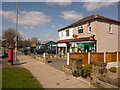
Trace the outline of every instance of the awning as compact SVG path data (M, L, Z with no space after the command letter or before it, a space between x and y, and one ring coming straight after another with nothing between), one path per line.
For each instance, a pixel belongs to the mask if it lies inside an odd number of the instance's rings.
M70 41L71 42L78 42L89 41L97 41L95 39L91 40L90 39L90 37L84 37L82 38L77 38Z
M60 40L55 43L66 43L71 41L71 39L66 39L64 40Z
M58 47L66 47L68 45L65 43L58 43Z

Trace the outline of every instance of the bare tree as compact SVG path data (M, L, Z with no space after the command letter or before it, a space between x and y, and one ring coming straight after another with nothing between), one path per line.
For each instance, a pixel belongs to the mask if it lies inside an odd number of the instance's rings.
M37 37L33 37L32 39L31 37L31 42L33 43L38 42L38 38Z
M14 46L15 44L15 39L17 33L18 41L22 39L22 37L19 33L14 30L16 29L10 28L9 28L3 32L2 37L5 41L5 43L9 45L10 46Z

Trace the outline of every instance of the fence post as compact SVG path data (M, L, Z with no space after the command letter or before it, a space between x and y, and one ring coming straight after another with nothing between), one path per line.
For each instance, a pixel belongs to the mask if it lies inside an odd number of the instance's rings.
M119 62L118 57L119 59L118 54L119 54L117 50L117 55L116 59L117 57L117 62Z
M104 63L106 63L106 52L104 52Z
M43 53L43 58L45 58L45 53Z
M67 53L67 65L69 65L69 53Z
M90 52L88 52L88 64L90 64Z

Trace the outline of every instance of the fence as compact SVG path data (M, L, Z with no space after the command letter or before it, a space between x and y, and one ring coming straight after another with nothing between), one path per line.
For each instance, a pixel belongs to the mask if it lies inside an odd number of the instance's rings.
M107 62L107 63L110 62L116 62L120 61L120 52L103 52L97 53L93 53L87 52L89 53L70 53L69 56L69 63L71 66L72 62L72 58L81 58L82 59L82 63L84 64L88 64L91 62L89 61L94 61Z

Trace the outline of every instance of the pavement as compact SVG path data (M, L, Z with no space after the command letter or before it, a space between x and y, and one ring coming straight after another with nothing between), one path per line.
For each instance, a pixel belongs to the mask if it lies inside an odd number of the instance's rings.
M46 64L36 60L35 58L31 58L31 56L20 55L16 56L19 58L19 63L23 63L20 66L29 70L43 86L43 88L95 88L94 86L89 83L89 82L82 78L77 78L67 74L62 71L60 71L60 70L53 67L48 64Z

